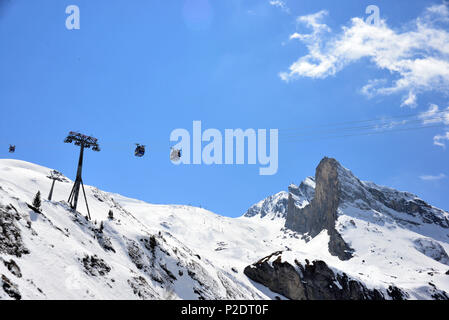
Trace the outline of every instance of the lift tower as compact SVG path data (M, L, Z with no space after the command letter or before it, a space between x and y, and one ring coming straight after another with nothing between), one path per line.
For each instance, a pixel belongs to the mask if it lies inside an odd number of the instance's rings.
M63 176L61 173L56 170L52 170L48 176L46 177L48 178L52 180L53 180L48 198L49 201L51 201L55 183L56 181L65 182L67 181Z
M72 209L76 210L77 206L80 187L82 187L88 213L88 218L91 219L90 214L83 182L82 179L82 168L83 160L84 148L92 148L93 151L99 152L100 150L97 139L93 137L84 135L77 132L73 132L71 131L64 141L66 143L70 143L74 142L75 146L80 146L80 153L76 178L71 192L68 201Z

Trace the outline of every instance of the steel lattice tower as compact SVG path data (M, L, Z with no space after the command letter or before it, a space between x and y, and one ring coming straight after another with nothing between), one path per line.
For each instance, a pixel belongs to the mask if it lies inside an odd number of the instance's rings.
M51 201L54 187L56 181L64 182L67 181L62 175L61 173L56 170L52 170L48 176L46 177L48 178L52 180L53 180L48 198L49 201Z
M69 135L65 138L64 143L70 143L74 142L75 146L80 146L80 153L76 178L71 192L68 201L72 209L76 211L78 200L79 193L81 186L82 188L88 213L88 218L91 219L86 195L82 178L82 169L84 150L85 148L89 149L90 147L94 151L100 152L100 148L96 138L88 136L75 132L69 132Z

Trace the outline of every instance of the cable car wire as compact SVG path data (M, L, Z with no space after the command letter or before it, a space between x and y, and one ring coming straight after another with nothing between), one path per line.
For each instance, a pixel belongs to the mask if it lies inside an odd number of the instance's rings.
M307 125L300 127L295 128L291 128L279 129L281 131L291 131L302 130L305 128L314 128L331 127L349 124L353 124L370 122L379 121L384 122L389 120L393 120L397 119L404 118L423 117L423 113L414 113L416 114L401 115L386 117L381 117L369 119L340 122L332 123L317 125ZM435 117L435 115L442 114L449 114L449 110L445 109L447 110L442 110L434 112L431 116L435 119L440 119L440 117ZM427 119L420 119L423 120L429 120Z
M314 139L298 139L286 140L283 142L289 143L302 142L309 141L326 140L330 139L357 136L374 135L381 134L399 132L410 131L431 128L435 128L444 127L447 125L441 124L440 125L424 126L415 127L409 128L402 128L390 130L377 131L371 132L364 132L352 134L340 135L334 135L322 137L318 137Z
M381 129L391 129L395 127L403 126L412 124L421 123L423 122L423 119L419 119L415 120L402 120L401 122L391 123L382 123L370 125L338 128L333 129L324 131L317 129L313 131L308 131L301 133L289 133L286 135L282 135L282 138L290 138L306 136L317 135L331 133L338 133L348 131L359 131L357 130L364 131L374 129L380 130ZM439 116L434 118L430 118L424 119L429 123L442 120Z

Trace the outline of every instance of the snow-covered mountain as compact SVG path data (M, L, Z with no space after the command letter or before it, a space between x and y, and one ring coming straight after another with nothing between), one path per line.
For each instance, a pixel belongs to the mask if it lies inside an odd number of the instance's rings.
M66 203L73 181L56 182L52 201L45 200L52 183L47 177L51 169L18 160L0 160L0 299L267 299L282 298L303 299L396 298L423 299L446 298L449 291L448 258L449 243L448 212L432 207L413 195L361 181L332 159L324 159L318 167L315 177L306 178L299 186L290 185L287 192L281 192L254 205L240 218L223 217L203 209L178 205L154 205L85 186L92 220L87 221L83 200L78 203L78 212L72 211ZM41 191L43 199L40 212L30 206L37 191ZM114 219L107 218L111 209Z
M78 206L79 213L72 211L65 201L70 193L73 182L68 179L66 183L56 182L52 201L45 200L52 183L47 177L51 169L18 160L0 160L0 260L0 298L45 299L272 299L277 295L254 283L243 274L243 269L249 264L274 251L296 246L300 241L294 238L283 239L283 222L262 221L257 223L247 218L234 219L220 216L206 210L189 206L171 205L154 205L99 190L95 187L85 186L92 219L87 222L84 201L80 200ZM43 194L41 213L36 213L29 206L38 190ZM109 210L113 211L113 220L108 219Z
M449 246L449 213L425 203L415 195L361 181L334 159L324 158L316 169L313 198L305 197L301 187L297 188L291 187L288 201L285 227L299 233L308 244L272 254L245 269L245 273L251 278L290 298L299 299L343 299L352 298L359 299L396 298L423 299L448 299L449 279L448 252ZM284 279L290 279L289 283L283 283Z
M287 216L289 194L295 202L296 207L303 207L308 204L313 199L315 186L314 177L308 177L299 186L292 184L288 187L289 192L282 191L261 201L250 207L243 217L255 217L274 220L277 219L285 220Z

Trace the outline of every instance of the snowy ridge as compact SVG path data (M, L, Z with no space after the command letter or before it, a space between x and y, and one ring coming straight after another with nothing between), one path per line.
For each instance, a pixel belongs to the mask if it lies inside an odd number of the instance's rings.
M203 209L178 205L152 205L141 201L102 191L86 185L86 191L93 221L87 221L84 201L80 201L78 207L79 213L71 211L66 202L73 183L56 183L52 201L45 200L52 182L45 177L51 169L18 160L0 160L0 277L5 277L1 282L11 289L7 292L0 287L0 299L17 298L16 291L21 299L271 299L276 295L263 287L253 283L242 273L242 269L261 255L295 246L301 241L297 239L283 239L282 223L256 224L246 218L234 219L223 217ZM28 207L38 189L42 194L42 213L36 213ZM114 220L108 220L108 210L113 210Z
M288 192L282 191L274 195L260 201L248 209L248 210L244 215L244 217L256 217L272 220L276 219L285 220L288 208L288 201L289 195L293 197L295 202L298 207L304 207L310 202L314 195L315 182L313 177L308 177L298 186L292 183L288 188Z
M347 169L339 168L339 181L342 193L335 227L354 250L353 258L343 261L328 252L329 234L324 230L306 242L301 235L285 227L285 215L288 209L288 198L293 197L295 206L306 207L315 195L315 178L307 178L299 186L290 185L289 192L281 192L257 203L241 218L222 217L204 209L180 205L155 205L85 186L92 217L91 221L86 220L84 202L80 200L78 212L71 211L66 202L73 181L56 183L52 201L45 200L52 182L47 177L51 169L18 160L0 160L0 299L262 299L285 298L282 294L273 292L263 285L249 279L243 272L245 268L268 256L279 258L293 266L308 265L307 261L324 261L337 277L345 275L372 290L376 290L385 298L392 298L388 293L392 286L399 288L407 299L429 299L444 298L449 289L448 261L449 231L445 224L449 213L427 204L416 196L359 180ZM36 212L28 206L39 189L43 195L41 213ZM113 210L114 219L108 219L108 210ZM332 286L338 289L341 284L337 281Z
M276 219L285 219L287 211L288 199L288 192L282 191L261 201L249 208L247 212L243 215L246 217L253 217L257 216L261 218L264 218L272 220Z
M294 259L323 260L337 272L344 272L371 288L382 288L387 289L389 285L394 285L405 291L410 299L432 299L440 296L438 292L446 292L441 297L449 297L449 279L447 262L449 249L449 213L428 204L413 194L379 186L371 182L363 182L353 175L351 171L337 163L339 194L339 202L335 227L344 240L354 251L354 257L347 261L342 261L318 246L312 251L284 253L282 257L293 263ZM321 238L321 244L329 241L324 239L327 235L325 230L311 240L311 244Z

